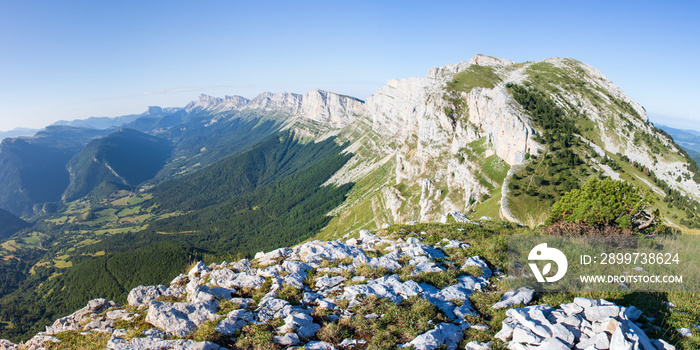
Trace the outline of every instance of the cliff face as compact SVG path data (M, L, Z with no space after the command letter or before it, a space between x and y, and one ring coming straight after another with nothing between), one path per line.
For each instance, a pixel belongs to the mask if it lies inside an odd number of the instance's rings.
M357 115L362 114L364 102L358 99L325 91L314 89L302 95L291 93L273 93L269 92L263 93L250 100L237 96L227 96L223 98L201 95L198 100L190 103L184 108L188 113L199 112L220 113L233 110L240 111L250 109L283 110L295 116L300 116L323 124L331 128L340 128L355 120Z

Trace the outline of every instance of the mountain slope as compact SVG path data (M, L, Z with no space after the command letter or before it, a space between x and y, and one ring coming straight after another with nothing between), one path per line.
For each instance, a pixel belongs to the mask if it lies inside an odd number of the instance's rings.
M69 175L65 164L76 154L94 137L105 135L110 131L75 128L63 126L52 126L40 131L32 138L24 138L4 139L0 145L0 207L4 208L16 215L33 215L33 205L40 203L60 201L62 194L69 182Z
M650 124L643 108L633 101L596 69L572 59L555 58L535 62L517 63L503 59L476 55L468 62L431 69L426 77L391 80L366 101L365 115L339 132L339 139L351 142L350 149L360 150L331 181L337 184L352 181L357 183L347 201L333 213L337 215L322 237L342 235L354 229L379 227L386 223L441 220L446 213L455 210L478 216L500 217L533 225L540 223L552 202L568 189L575 188L592 176L608 176L625 179L655 192L667 222L674 226L691 217L696 204L690 204L679 210L666 206L665 202L682 194L696 202L700 199L700 188L697 168L671 139ZM542 106L529 109L527 100L536 98ZM522 97L519 101L515 93L518 88Z
M398 223L448 220L448 214L459 210L474 219L486 216L537 226L557 198L592 177L620 178L652 191L666 223L683 229L700 226L698 168L674 142L648 122L644 110L596 69L574 60L557 58L523 63L478 55L466 62L431 69L426 77L390 81L366 101L314 89L305 94L264 93L251 100L236 96L223 98L204 96L181 109L152 108L128 125L139 131L90 130L54 126L32 138L8 141L0 157L15 161L0 174L0 181L21 183L32 178L23 166L55 152L49 178L65 176L63 185L57 183L46 198L26 197L31 186L4 197L4 203L28 203L18 210L30 212L39 199L50 200L70 186L64 199L77 199L41 213L32 231L17 239L2 273L9 282L3 286L0 311L17 327L9 331L17 337L66 311L100 295L123 298L130 285L159 283L178 272L178 263L161 263L170 254L191 254L214 260L290 245L316 236L332 240L356 235L358 230ZM162 270L152 273L132 261L162 264ZM64 168L71 157L71 185ZM35 150L20 158L21 149ZM166 144L173 145L172 153L165 152Z
M72 201L87 195L103 183L111 184L117 188L130 188L154 177L162 168L170 154L172 146L167 140L149 135L130 129L122 129L105 137L92 141L78 154L71 159L67 165L70 176L70 182L62 196L64 201Z
M4 239L9 237L16 232L23 228L30 226L30 224L9 212L5 210L0 208L0 240L4 240Z
M20 128L15 128L15 129L7 131L0 131L0 141L1 141L6 138L25 137L29 137L34 135L39 131L38 129Z
M700 131L673 128L663 125L659 125L660 130L661 129L670 135L678 145L688 150L692 150L696 152L700 152Z

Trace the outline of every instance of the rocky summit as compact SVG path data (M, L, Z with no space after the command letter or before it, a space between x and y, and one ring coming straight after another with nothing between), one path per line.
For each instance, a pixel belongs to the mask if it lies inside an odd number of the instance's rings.
M383 232L377 235L367 230L359 231L359 237L341 241L311 241L292 247L257 253L254 258L208 265L200 261L193 265L187 274L180 274L167 286L138 286L130 291L127 306L102 299L91 300L84 308L59 319L25 343L16 345L4 340L0 341L0 349L53 349L65 342L70 344L80 337L103 343L106 349L195 349L208 350L249 348L290 349L352 349L405 348L421 350L438 349L576 349L580 350L609 349L676 349L666 341L648 337L642 327L643 312L634 306L623 306L601 299L597 300L578 297L556 308L533 301L534 291L523 287L500 294L497 287L506 276L491 263L475 253L484 250L468 241L430 237L424 231L400 230L401 234ZM499 330L479 321L484 307L505 312ZM451 280L431 279L427 277L452 276ZM464 224L478 226L478 221Z

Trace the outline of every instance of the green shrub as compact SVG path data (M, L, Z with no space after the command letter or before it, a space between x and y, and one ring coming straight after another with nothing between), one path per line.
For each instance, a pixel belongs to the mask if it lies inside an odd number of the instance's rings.
M235 345L238 348L248 350L271 350L282 349L282 347L273 342L273 335L274 329L271 325L265 324L260 324L258 325L248 325L241 329L240 334Z
M642 231L651 228L655 228L659 221L659 213L657 209L652 212L653 197L649 192L638 188L631 184L623 181L609 179L599 180L592 177L586 184L579 189L573 190L567 193L557 202L552 207L546 223L551 224L559 222L576 222L599 227L608 226L614 226Z

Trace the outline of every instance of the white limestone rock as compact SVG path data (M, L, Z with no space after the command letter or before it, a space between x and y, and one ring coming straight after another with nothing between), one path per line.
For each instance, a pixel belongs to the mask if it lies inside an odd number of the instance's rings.
M492 343L491 341L487 342L479 342L474 340L470 342L465 345L465 350L491 350L492 348Z
M37 334L26 342L22 346L18 347L24 350L45 350L44 344L48 342L55 343L60 343L61 341L57 338L49 335L41 334Z
M331 344L326 342L320 341L312 341L308 343L304 346L304 350L336 350L336 348Z
M0 350L18 350L18 346L8 340L4 339L0 339Z
M493 274L487 263L484 259L477 255L469 258L465 260L464 264L462 266L462 270L469 266L475 266L480 268L482 272L482 277L486 279L490 278Z
M534 294L534 290L524 287L522 287L516 290L510 290L503 295L500 301L493 305L492 308L497 309L505 308L517 305L529 303L532 299Z
M327 275L322 275L324 276L317 277L315 281L315 285L317 289L322 289L320 290L332 288L339 285L344 282L346 278L342 276L338 276L330 277Z
M296 333L290 332L291 333L287 333L282 336L273 336L273 342L277 344L279 344L283 346L291 346L298 345L301 341L299 337Z
M436 349L441 346L448 350L453 350L457 349L458 344L463 335L462 330L456 325L449 323L440 323L435 328L424 333L415 338L410 342L403 345L404 347L411 345L417 350L431 350Z
M154 301L150 305L145 321L171 335L179 337L185 337L194 331L202 322L219 319L220 315L215 315L216 306L210 303L176 303L172 304Z
M217 344L209 342L198 342L191 340L180 339L166 340L158 338L134 338L130 342L122 338L112 336L108 342L107 348L111 350L185 350L218 350L223 349Z
M202 261L198 261L190 270L188 273L188 275L191 280L194 279L204 278L211 271L209 267L205 265Z
M672 345L661 339L654 339L656 340L652 340L653 344L655 345L658 350L676 350L676 347Z
M346 286L343 293L340 298L352 300L357 295L374 295L381 298L386 298L396 303L398 303L407 298L421 293L425 290L415 282L411 280L402 283L397 275L391 275L371 280L366 284Z
M312 338L321 327L321 326L313 322L313 318L307 314L299 313L295 313L287 316L284 320L285 324L277 330L280 333L295 332L302 338Z
M618 326L613 333L609 344L611 349L628 350L633 349L633 344L627 340L626 340L621 327Z

